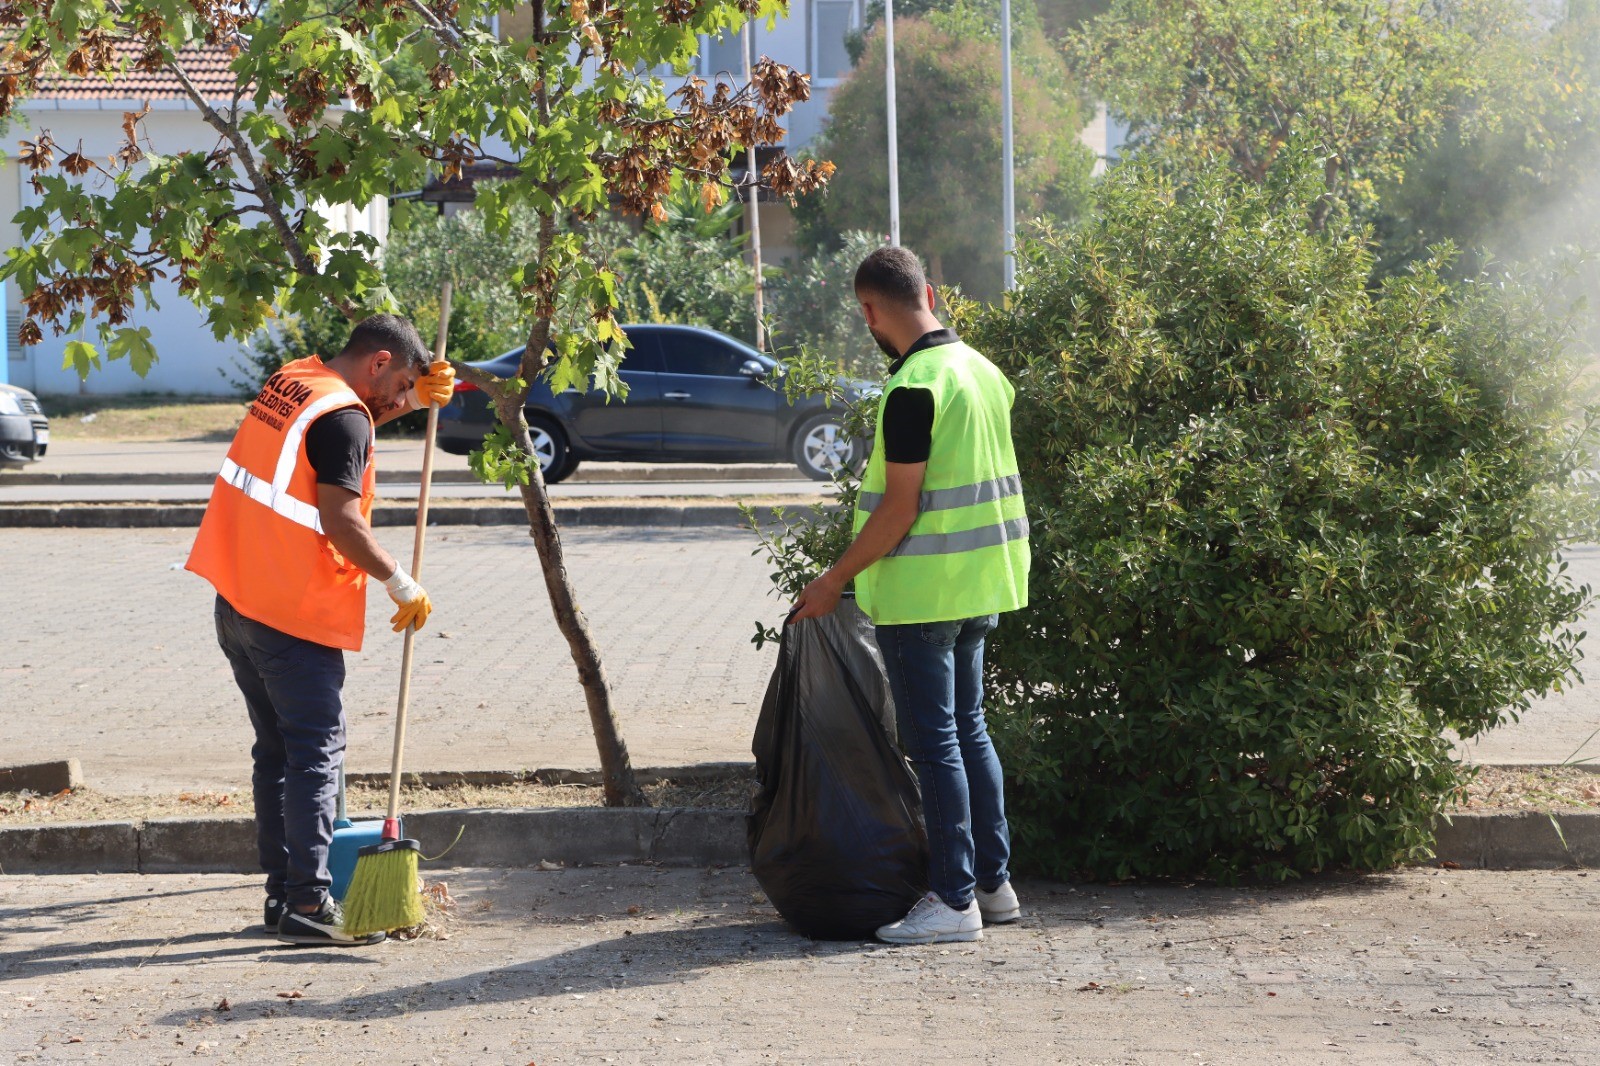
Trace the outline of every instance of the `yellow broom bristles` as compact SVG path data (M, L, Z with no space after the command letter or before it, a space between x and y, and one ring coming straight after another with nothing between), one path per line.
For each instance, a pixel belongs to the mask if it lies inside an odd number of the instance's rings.
M356 937L420 925L424 920L423 902L418 886L418 851L413 847L401 847L372 854L360 854L343 905L345 933Z

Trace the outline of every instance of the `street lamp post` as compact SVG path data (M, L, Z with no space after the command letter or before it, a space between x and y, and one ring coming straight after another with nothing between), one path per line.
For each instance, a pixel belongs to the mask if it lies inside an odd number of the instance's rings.
M900 243L900 217L898 167L897 126L893 0L885 0L886 91L887 95L887 139L889 206L889 226L890 244L897 247Z
M1004 270L1004 285L1006 292L1015 289L1015 212L1014 143L1012 88L1012 29L1010 0L1001 0L1002 40L1002 129L1003 147L1002 160L1003 182Z
M749 217L754 279L755 346L758 351L765 351L766 336L764 320L764 283L762 265L759 198L760 194L760 172L758 168L756 147L753 143L748 146L747 163L747 184L749 195ZM749 84L753 79L752 59L754 48L754 29L753 20L745 22L741 38L741 50L743 54L745 83Z

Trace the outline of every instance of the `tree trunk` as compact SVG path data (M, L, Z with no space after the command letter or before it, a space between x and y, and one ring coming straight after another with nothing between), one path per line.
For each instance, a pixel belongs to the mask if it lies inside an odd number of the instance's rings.
M529 522L529 532L536 545L555 622L566 639L583 688L601 765L606 806L647 806L647 802L636 781L627 750L615 718L605 669L585 616L577 604L565 564L563 550L541 469L534 459L528 482L520 489ZM525 396L508 390L493 397L498 417L511 431L515 443L532 457L533 447L523 408Z

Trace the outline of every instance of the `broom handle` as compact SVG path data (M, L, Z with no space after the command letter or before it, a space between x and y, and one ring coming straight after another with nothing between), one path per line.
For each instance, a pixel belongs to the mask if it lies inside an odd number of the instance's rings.
M407 715L416 630L415 624L407 628L404 634L402 659L387 815L383 833L384 839L398 839L398 818L402 759L406 733ZM439 405L430 405L428 413L411 576L419 581L423 562L435 441L439 415ZM446 279L441 290L439 324L435 350L435 361L444 360L453 283Z

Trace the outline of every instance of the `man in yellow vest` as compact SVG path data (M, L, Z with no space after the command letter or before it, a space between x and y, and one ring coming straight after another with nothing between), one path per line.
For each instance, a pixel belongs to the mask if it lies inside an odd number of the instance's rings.
M893 364L881 395L876 440L858 496L854 540L839 561L802 591L793 620L825 616L835 608L845 587L854 579L858 604L873 619L895 702L900 743L918 775L930 848L929 893L903 918L876 931L882 941L909 944L980 940L984 925L1015 921L1021 908L1009 881L1009 830L1005 819L1001 767L987 731L983 710L983 650L999 613L1027 606L1028 526L1009 422L1014 390L1001 372L934 317L934 294L915 255L902 248L889 247L871 253L855 273L855 291L870 331Z
M356 324L340 354L325 361L316 356L290 362L270 377L250 406L220 472L187 565L216 587L215 622L218 639L244 698L255 733L253 786L260 864L266 876L265 926L285 943L348 946L380 942L384 934L357 939L343 932L341 911L329 893L328 856L345 743L343 650L360 650L364 633L367 576L380 578L399 609L391 620L395 632L424 625L432 608L428 595L378 542L369 523L375 490L374 427L411 410L450 400L454 374L447 362L434 363L416 329L402 318L382 313Z

